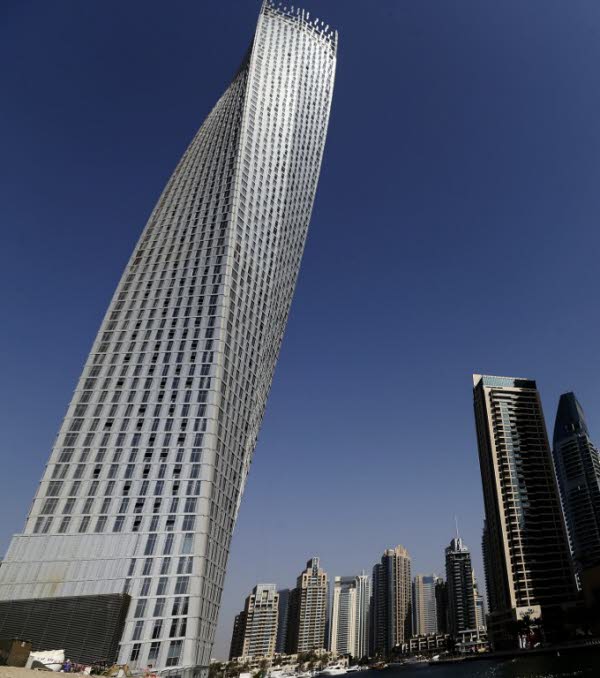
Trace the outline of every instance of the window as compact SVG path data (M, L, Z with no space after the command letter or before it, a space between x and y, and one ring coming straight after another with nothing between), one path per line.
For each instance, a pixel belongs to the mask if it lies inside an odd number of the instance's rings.
M151 574L153 562L152 558L146 558L144 562L144 566L142 574L144 576L148 576Z
M141 644L137 643L133 645L130 657L130 662L135 662L139 657L141 648Z
M161 619L154 621L154 624L152 632L152 639L156 639L160 637L161 632L163 623L162 619Z
M179 559L177 571L177 574L191 574L192 570L193 559L192 556L180 557Z
M107 522L107 516L99 516L97 521L96 523L95 532L98 533L104 532L105 527Z
M144 622L140 620L135 623L134 630L132 636L132 640L138 640L141 638L143 626L144 626Z
M155 604L153 616L155 617L159 617L163 616L165 603L166 598L157 598Z
M168 533L165 540L163 550L163 555L167 555L171 554L173 545L174 537L173 533Z
M148 663L155 662L158 658L159 651L160 647L160 642L152 642L150 646L149 652L148 655Z
M148 537L145 548L144 555L152 555L154 552L155 547L157 538L157 534L150 534Z
M139 599L137 603L134 615L135 618L143 617L145 612L146 604L147 601L144 599Z
M126 516L120 515L115 518L113 529L113 532L121 532L123 528L125 517Z
M84 516L81 521L79 528L79 533L83 533L86 532L90 522L91 518L90 516Z
M195 524L195 516L193 515L187 515L183 517L182 530L185 531L190 531L194 530Z
M63 533L67 532L70 522L71 518L69 517L64 517L61 522L59 528L58 533Z
M149 590L151 581L152 580L148 577L143 580L139 595L143 597L148 595Z
M194 513L196 510L196 504L197 500L194 498L187 498L185 504L184 513Z
M177 577L174 594L186 594L188 591L189 577Z
M46 500L41 511L42 514L52 514L55 510L59 499L54 498L52 499L46 499Z
M193 534L187 532L184 536L181 549L181 554L188 554L192 553L193 541Z
M170 642L168 653L166 661L166 666L173 666L178 664L180 657L182 646L183 640L176 640Z
M185 636L187 624L187 620L184 616L184 618L179 618L173 619L171 625L169 635L170 638L181 636Z
M58 481L53 481L48 483L48 487L47 489L46 496L50 497L54 497L59 496L62 486L62 482Z

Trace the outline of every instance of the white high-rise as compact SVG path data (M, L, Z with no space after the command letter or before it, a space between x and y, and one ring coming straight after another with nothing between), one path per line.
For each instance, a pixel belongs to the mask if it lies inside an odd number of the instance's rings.
M370 579L366 574L350 577L335 576L334 581L330 622L330 649L332 653L340 655L351 655L356 658L361 658L369 655L369 629Z
M424 635L438 633L437 616L437 608L435 590L436 585L440 580L435 574L429 575L419 574L415 576L413 583L413 635Z
M22 533L14 536L0 572L0 600L127 593L131 596L117 660L135 667L178 668L199 676L209 665L231 537L271 383L299 269L319 175L328 124L336 61L336 33L303 10L283 8L265 0L260 12L255 37L241 67L183 155L146 225L107 311L64 420Z

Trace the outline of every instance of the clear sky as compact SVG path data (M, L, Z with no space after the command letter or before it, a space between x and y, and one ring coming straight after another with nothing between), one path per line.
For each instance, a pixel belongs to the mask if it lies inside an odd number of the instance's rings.
M483 508L471 399L472 372L537 378L550 430L560 392L575 390L586 411L592 434L600 442L598 275L600 196L600 6L596 0L305 0L303 6L340 29L340 49L334 104L320 186L292 312L232 546L215 655L227 653L233 616L258 580L290 587L311 554L319 555L330 576L369 571L384 549L402 543L412 552L414 572L442 571L443 550L453 535L455 513L482 580L480 544ZM150 212L180 155L237 68L254 30L259 0L139 0L94 2L5 0L0 9L0 224L0 281L2 312L0 342L0 553L23 521L82 366L117 281Z

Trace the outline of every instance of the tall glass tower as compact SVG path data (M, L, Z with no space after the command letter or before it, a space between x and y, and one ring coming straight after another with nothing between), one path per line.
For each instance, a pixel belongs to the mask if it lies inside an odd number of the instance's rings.
M571 546L576 568L579 574L589 568L600 565L600 456L590 437L582 408L574 394L571 392L560 395L553 436L553 453Z
M134 667L179 667L198 676L209 665L230 541L273 375L298 274L319 175L328 124L336 62L337 33L302 10L285 8L264 0L254 39L235 77L204 122L176 168L147 223L108 308L55 443L23 532L14 536L0 572L0 601L126 593L131 597L117 659Z

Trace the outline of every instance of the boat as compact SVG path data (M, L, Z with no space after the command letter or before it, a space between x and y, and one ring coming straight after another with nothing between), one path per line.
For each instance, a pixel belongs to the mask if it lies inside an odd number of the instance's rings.
M337 664L326 668L318 675L325 676L339 676L343 675L347 673L347 667Z
M411 665L428 663L428 659L424 657L419 655L420 656L415 656L409 657L402 663L405 665Z

